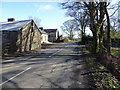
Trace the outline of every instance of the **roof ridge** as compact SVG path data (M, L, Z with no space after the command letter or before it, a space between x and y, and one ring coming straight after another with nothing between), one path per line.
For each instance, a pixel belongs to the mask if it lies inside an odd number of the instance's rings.
M24 26L24 25L28 24L31 20L19 20L21 21L16 21L6 22L0 23L1 27L0 26L0 31L3 31L1 30L6 31L14 31L18 30Z
M7 22L9 21L0 22L1 23L10 23L15 22L26 21L32 21L34 19L25 19L27 20L23 20L11 21Z

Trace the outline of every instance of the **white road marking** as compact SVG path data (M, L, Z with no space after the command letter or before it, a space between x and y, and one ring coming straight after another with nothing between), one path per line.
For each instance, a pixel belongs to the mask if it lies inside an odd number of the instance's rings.
M61 49L59 50L48 57L51 57L61 51L63 49Z
M30 69L32 68L30 67L28 68L14 76L7 80L1 83L0 86L1 86L6 83L20 75Z

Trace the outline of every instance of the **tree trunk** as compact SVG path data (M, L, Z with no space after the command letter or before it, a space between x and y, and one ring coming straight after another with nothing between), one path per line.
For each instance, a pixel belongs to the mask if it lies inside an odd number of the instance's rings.
M107 49L108 53L111 53L111 43L110 30L110 20L107 8L107 5L105 4L106 5L105 10L106 15L107 19Z
M103 47L103 24L100 29L99 40L99 50L101 54Z
M90 14L90 26L93 36L93 40L92 47L91 47L93 51L93 53L97 53L98 51L98 32L97 27L95 21L95 15L96 17L95 12L96 14L95 3L93 2L89 2L89 9L88 7Z
M99 42L98 29L96 25L95 25L94 29L93 38L93 53L98 53L99 51Z
M100 20L101 18L100 23L102 23L102 25L100 27L99 40L99 50L101 54L103 47L103 25L104 21L103 21L105 13L104 10L105 6L105 2L100 2Z

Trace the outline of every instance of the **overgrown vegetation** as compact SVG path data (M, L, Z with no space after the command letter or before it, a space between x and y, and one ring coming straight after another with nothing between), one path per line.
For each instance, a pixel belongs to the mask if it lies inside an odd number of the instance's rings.
M92 80L93 81L89 81L95 83L90 87L94 88L104 89L108 88L106 89L111 88L120 88L120 81L119 81L115 78L116 77L112 75L107 68L102 65L102 64L97 61L95 55L91 54L90 53L88 50L87 51L85 47L84 49L82 50L86 52L84 53L88 55L88 57L85 57L85 60L87 64L89 72L88 74L91 76Z

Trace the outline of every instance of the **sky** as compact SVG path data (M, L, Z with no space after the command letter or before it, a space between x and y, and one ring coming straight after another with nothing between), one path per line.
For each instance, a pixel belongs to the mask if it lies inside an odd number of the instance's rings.
M65 23L65 21L70 19L70 17L66 17L65 14L66 10L61 9L58 2L2 2L2 10L0 20L0 22L7 21L7 18L11 18L12 17L16 19L14 20L24 20L29 19L30 16L35 17L39 19L40 19L40 24L43 28L47 29L45 28L56 28L60 29L60 25L61 27L64 21Z
M0 22L7 21L8 18L15 18L15 20L24 20L29 19L30 16L35 17L39 19L40 19L40 24L44 29L51 28L57 28L59 29L61 34L65 34L60 30L61 25L62 26L64 22L72 18L68 17L65 16L66 10L61 9L61 6L60 8L59 3L62 1L60 0L2 0L2 2L0 4ZM111 0L114 2L117 0ZM88 31L87 29L88 33L91 33Z

